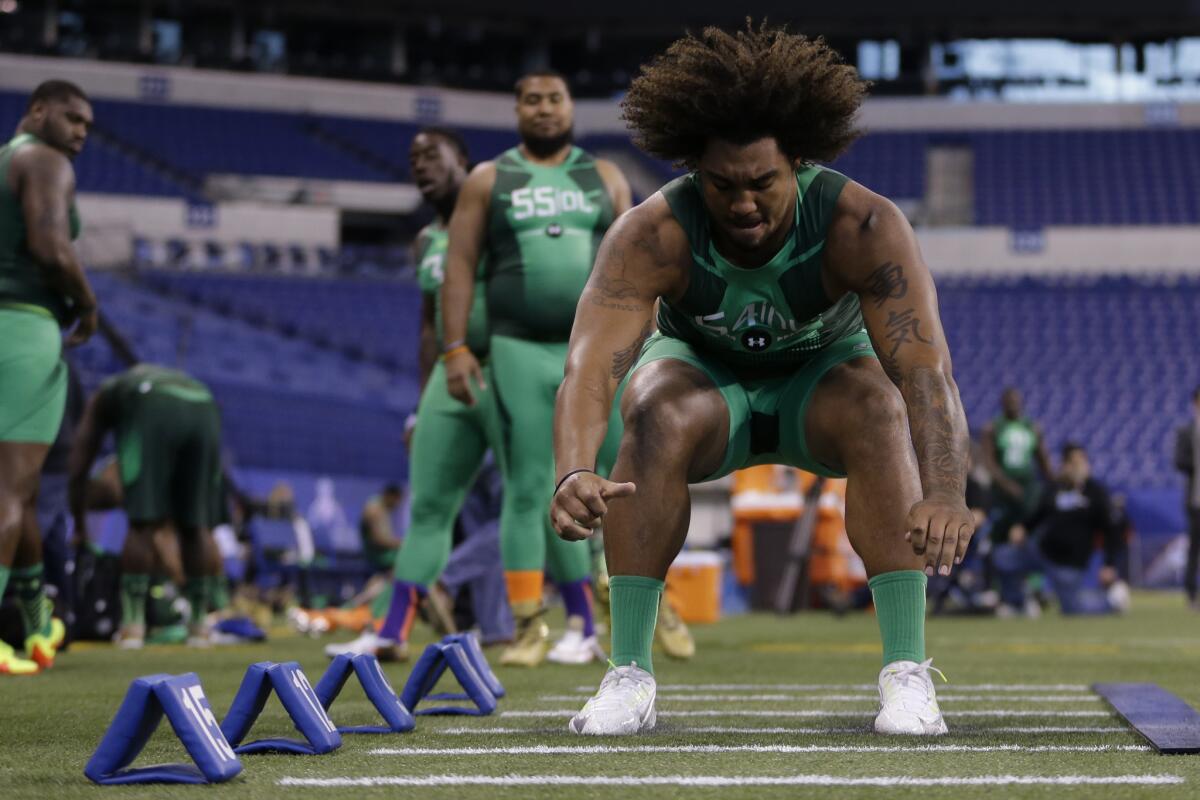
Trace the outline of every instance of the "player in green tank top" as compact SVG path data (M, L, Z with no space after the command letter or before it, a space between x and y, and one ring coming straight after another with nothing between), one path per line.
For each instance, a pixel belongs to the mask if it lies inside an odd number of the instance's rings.
M993 522L988 536L994 543L1008 543L1012 527L1024 521L1037 506L1043 481L1052 479L1054 473L1040 427L1024 415L1022 393L1010 386L1001 395L1001 413L983 429L981 438L985 463L993 479L992 506L988 513Z
M412 175L423 198L436 212L436 219L419 232L413 250L423 297L420 354L421 396L416 414L409 421L410 522L401 549L396 553L392 589L385 616L378 632L372 629L350 642L325 648L328 655L367 652L389 661L407 660L407 641L419 592L433 591L451 556L455 521L489 449L499 450L499 423L492 389L479 388L473 405L464 404L449 394L443 365L438 359L444 339L440 291L444 278L448 240L447 223L467 174L469 159L466 144L457 133L443 128L425 128L412 139L409 155ZM488 385L488 324L484 294L479 290L470 309L466 342L483 362Z
M74 203L75 180L71 160L82 151L92 120L92 108L81 88L64 81L47 81L35 89L13 139L0 148L0 597L11 579L23 614L28 660L18 658L7 644L0 642L0 675L31 673L50 666L63 637L62 623L49 617L42 581L41 539L34 510L42 465L59 430L66 399L67 374L60 356L63 344L60 327L75 326L66 343L73 346L87 340L97 328L96 300L71 243L80 230Z
M607 228L631 204L629 185L616 167L573 146L573 106L566 82L556 74L536 73L524 76L516 85L516 112L521 144L473 170L460 195L450 225L443 300L446 339L443 357L450 394L470 405L483 386L490 386L495 394L504 431L499 456L505 485L501 522L501 544L510 600L518 629L516 643L501 655L501 663L535 666L546 656L548 630L541 619L542 575L547 568L564 596L572 626L550 657L582 664L596 651L590 630L591 604L585 586L591 567L587 544L561 541L551 529L544 510L553 486L552 427L554 398L560 384L576 304L591 271L596 249ZM486 256L486 294L491 335L489 384L466 338L468 316L475 294L474 268L481 256Z
M208 643L204 620L220 574L220 557L210 531L220 519L223 496L220 417L210 388L181 371L151 364L140 364L105 380L88 402L76 433L69 462L69 496L77 533L86 539L86 508L88 473L108 432L113 432L120 477L122 504L130 525L122 553L122 623L116 642L126 648L141 648L145 634L145 607L151 572L160 571L184 589L192 608L189 624L190 644L201 645ZM178 548L166 544L178 536Z
M854 118L867 87L824 43L764 26L728 33L712 27L678 41L643 69L621 104L636 141L650 155L690 167L692 175L674 182L619 219L606 236L578 310L555 419L556 490L550 513L560 536L583 540L603 523L610 575L613 669L569 727L583 734L627 734L653 727L655 684L650 656L655 611L668 567L683 544L689 525L688 482L712 479L749 464L778 463L848 478L846 521L850 540L868 569L883 646L878 733L944 734L924 649L925 576L948 573L963 555L975 527L965 501L968 437L931 279L909 224L893 203L837 173L813 165L837 157L855 138ZM617 394L625 428L611 482L593 472ZM651 336L656 302L661 332Z

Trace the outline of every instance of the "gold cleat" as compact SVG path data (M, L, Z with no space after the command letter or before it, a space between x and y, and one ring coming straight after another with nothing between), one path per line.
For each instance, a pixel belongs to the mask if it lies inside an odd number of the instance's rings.
M544 610L538 605L521 603L514 605L513 612L516 624L516 634L514 642L506 647L499 659L500 665L535 667L541 664L548 652L550 647L548 626L542 617Z
M687 626L668 600L665 591L661 596L655 632L655 638L667 656L675 659L686 660L692 658L695 653L695 642Z

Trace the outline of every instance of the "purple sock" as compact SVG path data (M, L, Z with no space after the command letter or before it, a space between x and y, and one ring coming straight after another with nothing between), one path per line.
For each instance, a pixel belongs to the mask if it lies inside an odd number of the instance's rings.
M396 580L393 584L393 592L387 614L378 632L380 638L399 642L406 641L415 615L415 597L421 589L417 584Z
M590 584L588 578L577 581L560 583L556 584L565 606L567 617L574 616L581 617L584 622L583 636L588 637L593 636L595 632Z

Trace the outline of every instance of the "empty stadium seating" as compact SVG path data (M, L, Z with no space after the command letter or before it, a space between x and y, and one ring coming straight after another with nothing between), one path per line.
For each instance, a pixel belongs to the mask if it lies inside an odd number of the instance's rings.
M323 278L295 279L253 275L192 273L161 270L146 270L141 274L148 285L235 316L295 334L306 339L378 361L415 375L420 313L420 293L412 282L365 280L340 280Z
M1200 352L1193 343L1200 340L1200 279L1172 277L1114 278L1046 278L944 279L938 283L942 315L954 359L955 374L972 427L977 430L998 410L1001 387L1012 385L1024 391L1028 413L1042 424L1052 449L1071 439L1088 447L1096 473L1111 484L1128 489L1175 486L1177 481L1171 463L1172 430L1186 418L1189 394L1200 382Z

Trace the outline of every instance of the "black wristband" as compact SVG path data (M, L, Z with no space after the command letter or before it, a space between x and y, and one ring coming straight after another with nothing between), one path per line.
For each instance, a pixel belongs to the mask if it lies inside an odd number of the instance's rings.
M595 470L588 468L578 468L570 471L563 476L558 482L555 488L554 494L556 495L563 484L573 475L586 472L595 474Z

